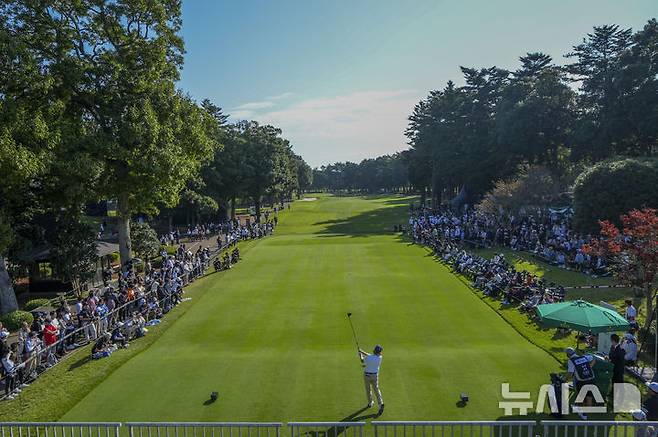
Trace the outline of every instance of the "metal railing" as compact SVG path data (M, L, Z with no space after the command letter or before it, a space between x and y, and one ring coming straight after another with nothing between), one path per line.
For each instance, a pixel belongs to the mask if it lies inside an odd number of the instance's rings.
M658 427L658 422L606 421L501 421L373 421L369 425L364 422L288 422L289 437L363 437L367 434L377 437L559 437L650 437ZM280 422L126 422L0 422L0 437L281 437L284 424Z
M574 421L564 420L562 421L542 421L541 425L543 429L542 437L648 437L656 434L647 432L650 426L658 431L658 421L640 421L636 422L616 421Z
M151 422L129 422L122 425L128 429L128 437L280 437L280 430L283 424L279 422L173 422L169 423Z
M16 422L0 422L0 437L119 437L119 431L121 427L121 423L115 422L96 422L92 423L84 422L28 422L24 423Z
M538 424L534 421L372 421L375 437L414 437L419 436L428 437L534 437L534 427Z
M117 307L102 317L97 318L67 333L60 333L57 341L49 345L40 347L32 352L28 359L20 361L16 367L17 371L26 372L24 380L31 380L30 374L35 373L39 375L58 364L59 360L57 356L85 346L94 341L101 335L112 330L118 322L127 320L131 315L133 311L137 310L138 300L134 299ZM201 263L200 269L182 274L181 278L183 287L204 276L206 272L212 264L213 259L220 255L224 250L230 248L232 244L225 244L210 252L208 259ZM173 303L176 297L172 294L156 300L159 307L168 302ZM144 292L143 298L149 303L148 299L152 296L158 296L156 290ZM145 318L147 322L155 317L149 309ZM0 382L6 384L8 379L6 375L0 375ZM82 343L77 343L79 339L83 339Z
M363 437L365 422L289 422L288 425L290 432L290 437L299 437L303 436L316 437L337 437L343 435L347 437Z

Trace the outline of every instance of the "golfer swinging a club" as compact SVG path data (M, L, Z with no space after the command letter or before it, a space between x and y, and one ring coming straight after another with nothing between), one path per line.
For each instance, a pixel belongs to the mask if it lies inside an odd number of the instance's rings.
M378 384L378 375L382 359L382 353L383 349L380 345L376 345L371 355L360 349L358 349L360 359L364 365L364 378L366 394L368 402L368 408L373 406L372 392L374 391L379 407L378 415L382 414L384 410L384 404Z

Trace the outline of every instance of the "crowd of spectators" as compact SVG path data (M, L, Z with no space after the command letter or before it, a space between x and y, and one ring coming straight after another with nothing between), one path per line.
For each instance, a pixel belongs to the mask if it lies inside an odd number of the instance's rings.
M263 215L265 219L263 223L255 223L248 225L241 225L237 220L231 220L220 223L212 223L200 224L188 227L186 231L182 232L178 229L174 229L160 236L160 241L162 245L176 245L180 244L183 238L193 241L202 241L218 234L226 244L226 240L240 240L252 238L258 238L270 234L278 222L278 207L274 206L273 210L274 214L270 220L271 213L268 209Z
M211 252L210 248L199 245L195 251L190 250L183 242L172 255L162 250L160 264L156 267L148 260L141 269L130 261L119 274L115 282L105 281L104 286L92 289L87 295L72 302L62 298L56 309L48 312L37 311L32 325L23 324L14 341L9 344L9 333L0 325L0 371L6 399L12 399L41 373L56 364L69 352L82 346L93 343L89 359L99 359L109 356L115 349L128 347L131 341L146 334L149 326L158 324L161 318L182 301L184 293L183 287L205 273L214 255L224 248L233 247L230 258L226 249L225 255L230 263L236 263L240 256L236 246L238 241L263 237L272 233L276 222L272 221L267 223L241 226L236 222L215 227L198 228L207 236L206 232L212 229L217 235L217 248ZM173 234L173 238L180 243L180 236Z
M567 268L598 276L607 275L606 264L603 258L585 253L582 249L585 243L591 240L591 236L577 233L571 226L571 215L568 209L563 211L538 210L535 214L516 215L510 214L486 214L471 208L456 212L449 208L430 209L412 206L409 224L414 232L418 232L422 238L446 238L484 247L498 246L531 253L549 263L562 268Z
M502 299L505 304L518 303L520 311L530 311L540 304L563 301L566 293L563 286L545 280L527 271L517 271L505 258L504 254L496 254L490 259L483 258L464 249L466 241L483 248L495 244L506 244L514 250L522 250L556 241L551 226L535 226L536 221L522 219L510 221L516 225L508 227L502 225L491 217L471 211L457 214L448 209L431 210L412 207L409 222L410 234L415 242L431 247L437 256L459 273L471 279L473 286L489 296ZM562 227L556 223L556 230Z

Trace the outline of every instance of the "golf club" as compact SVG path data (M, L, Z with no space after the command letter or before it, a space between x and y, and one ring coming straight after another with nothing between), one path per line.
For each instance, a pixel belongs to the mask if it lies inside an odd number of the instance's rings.
M356 334L354 326L352 322L351 317L352 313L348 312L347 314L348 320L350 324L357 349L357 356L361 359L359 342Z

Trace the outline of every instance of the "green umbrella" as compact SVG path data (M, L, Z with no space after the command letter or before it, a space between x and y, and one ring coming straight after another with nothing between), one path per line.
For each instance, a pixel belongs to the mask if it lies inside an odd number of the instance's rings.
M548 327L555 327L573 329L585 333L590 332L594 334L604 332L619 331L628 329L630 327L629 322L616 312L612 310L580 300L557 303L538 305L536 310L542 324Z

